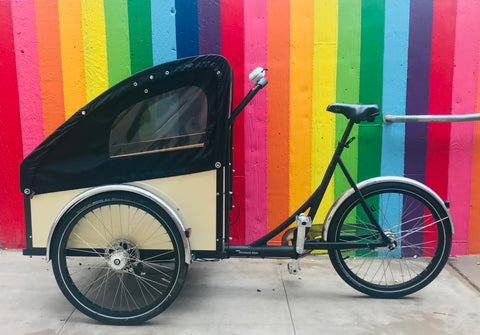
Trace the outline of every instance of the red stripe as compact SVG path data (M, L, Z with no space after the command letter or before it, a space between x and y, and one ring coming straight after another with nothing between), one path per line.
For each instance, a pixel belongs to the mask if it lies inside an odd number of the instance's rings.
M456 21L457 1L449 1L435 0L433 10L432 42L430 76L430 89L429 114L451 114L453 74L454 66L455 33ZM446 199L448 191L448 178L449 156L450 133L451 127L450 123L430 123L428 131L427 161L426 178L426 184L439 194L442 198Z
M245 37L243 1L239 1L221 0L220 4L221 14L221 45L222 55L228 59L234 71L233 100L233 107L237 106L244 96L244 63L245 59L244 52ZM233 155L233 168L235 171L233 175L233 192L239 204L239 208L232 210L232 217L236 218L239 209L240 211L240 217L236 224L231 227L230 234L232 238L231 244L245 244L245 218L244 214L245 206L245 158L244 135L244 118L242 113L236 120L234 129L233 144L234 148Z
M25 246L24 229L23 200L22 195L19 191L19 166L22 159L22 151L21 128L15 58L11 6L11 1L0 1L0 21L2 25L0 32L0 66L2 70L1 77L3 85L0 91L0 155L2 162L0 177L0 243L2 248L21 248Z

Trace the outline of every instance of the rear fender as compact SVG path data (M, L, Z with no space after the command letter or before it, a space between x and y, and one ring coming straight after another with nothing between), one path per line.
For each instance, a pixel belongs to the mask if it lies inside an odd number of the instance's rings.
M142 188L136 186L121 184L116 185L110 185L95 187L80 194L70 201L61 211L56 218L50 230L47 243L46 254L47 260L50 260L50 254L52 246L51 244L53 236L62 218L73 208L82 201L92 196L107 192L118 191L134 193L142 196L152 201L166 212L174 222L181 236L185 252L185 263L190 264L192 260L191 254L191 249L188 237L186 235L186 230L182 221L175 211L162 199L156 195Z
M415 180L403 177L387 176L383 177L379 177L368 179L356 185L361 190L366 187L376 184L388 182L397 182L409 184L417 187L421 189L431 195L445 211L448 215L451 224L452 234L454 233L454 227L451 215L449 210L446 206L444 201L431 189L425 185ZM336 212L343 203L351 196L355 193L354 189L350 188L341 195L334 203L330 209L327 215L324 223L322 237L324 241L327 241L327 238L331 222Z

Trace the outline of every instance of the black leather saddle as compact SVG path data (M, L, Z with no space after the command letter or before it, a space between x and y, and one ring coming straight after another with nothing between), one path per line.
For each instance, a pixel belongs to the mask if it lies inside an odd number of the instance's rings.
M380 115L380 110L378 105L374 104L352 104L334 103L327 106L327 111L335 113L339 113L344 115L355 123L359 123L363 121L373 122L376 116Z

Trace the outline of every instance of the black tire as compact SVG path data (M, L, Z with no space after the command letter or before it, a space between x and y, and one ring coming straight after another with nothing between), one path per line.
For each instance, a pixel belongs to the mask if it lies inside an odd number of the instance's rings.
M188 266L185 262L185 254L181 235L169 215L162 209L151 201L139 195L126 192L109 192L93 196L76 205L61 221L53 236L51 255L54 274L59 287L67 299L82 312L92 318L108 324L128 325L141 323L159 314L169 306L180 292L186 277Z
M449 256L452 238L451 223L448 214L441 203L423 189L407 183L387 181L365 187L361 191L374 215L384 231L394 242L391 246L393 250L388 248L378 249L336 249L329 250L330 259L335 269L342 279L357 290L374 297L393 298L404 296L420 290L432 281L442 270ZM378 229L368 220L357 195L353 194L340 206L333 216L327 237L328 241L351 242L379 242Z

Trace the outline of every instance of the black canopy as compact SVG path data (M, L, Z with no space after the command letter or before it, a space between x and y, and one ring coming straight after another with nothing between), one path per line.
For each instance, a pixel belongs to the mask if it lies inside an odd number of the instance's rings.
M116 183L120 183L200 172L214 169L216 161L225 164L227 151L226 140L228 129L228 119L231 108L232 70L227 60L217 54L183 59L159 65L135 74L109 89L78 111L39 145L22 163L20 169L20 186L22 191L28 188L36 194Z

